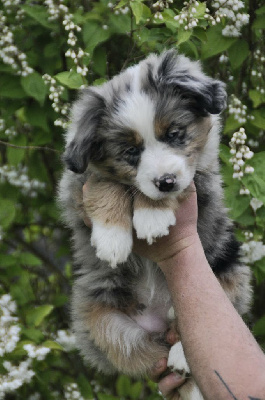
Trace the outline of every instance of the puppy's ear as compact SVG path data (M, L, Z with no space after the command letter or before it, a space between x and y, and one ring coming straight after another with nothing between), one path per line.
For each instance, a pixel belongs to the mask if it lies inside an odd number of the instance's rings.
M169 86L186 97L190 98L198 111L204 114L206 113L217 114L221 113L226 107L227 96L224 83L218 80L215 80L205 75L202 71L199 63L190 61L189 59L171 50L164 53L160 64L158 68L158 78L160 83L164 85Z
M74 131L74 136L72 140L68 145L63 155L63 159L66 164L67 168L76 173L83 173L86 169L90 159L97 156L99 144L97 136L97 128L104 113L106 107L104 99L97 93L90 89L85 89L82 93L81 97L74 105L72 113L72 122L68 133L72 136Z

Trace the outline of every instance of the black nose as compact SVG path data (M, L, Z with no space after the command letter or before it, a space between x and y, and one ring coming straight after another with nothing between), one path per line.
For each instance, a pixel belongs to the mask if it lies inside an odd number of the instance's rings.
M172 190L176 187L176 176L173 174L165 174L159 178L154 179L154 182L158 189L162 192L168 192Z

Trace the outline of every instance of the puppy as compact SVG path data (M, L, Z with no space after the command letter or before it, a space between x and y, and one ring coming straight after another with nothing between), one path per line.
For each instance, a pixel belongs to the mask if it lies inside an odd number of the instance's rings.
M208 77L202 72L200 64L172 51L167 51L159 56L153 54L138 64L125 70L103 85L84 89L72 109L71 124L66 135L66 149L64 155L66 168L60 183L59 198L65 220L73 232L74 257L77 270L73 291L72 310L73 324L78 346L86 360L103 373L111 374L117 371L134 376L141 376L149 372L155 363L162 357L169 357L169 366L188 375L189 370L180 341L170 351L164 340L165 333L172 322L169 311L172 307L171 299L164 276L157 265L132 253L132 230L136 231L137 237L152 243L158 237L167 235L170 226L176 224L175 213L179 200L194 179L198 196L198 232L208 261L230 299L240 314L248 312L251 295L249 268L239 261L239 245L234 236L232 224L223 203L222 183L219 171L218 152L220 123L218 114L226 107L226 94L224 84ZM180 389L182 399L197 400L203 398L191 377ZM89 193L83 202L82 187L88 181ZM88 215L92 222L91 231L83 222Z

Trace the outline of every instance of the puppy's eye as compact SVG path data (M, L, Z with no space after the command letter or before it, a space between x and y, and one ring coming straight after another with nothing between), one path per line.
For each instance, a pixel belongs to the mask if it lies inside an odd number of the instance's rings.
M176 131L168 131L165 136L166 136L167 139L172 140L173 140L179 136L180 132L179 130L174 130Z
M134 146L131 147L130 147L126 150L126 154L130 156L138 156L140 153L140 149L138 147Z
M171 129L167 131L164 137L164 140L169 143L178 145L183 144L185 140L185 136L186 130L185 128L171 128Z

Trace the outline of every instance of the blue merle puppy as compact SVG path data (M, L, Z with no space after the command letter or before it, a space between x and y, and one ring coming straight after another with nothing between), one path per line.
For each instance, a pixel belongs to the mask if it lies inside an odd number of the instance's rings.
M77 344L86 360L103 373L111 374L117 371L134 376L140 376L148 372L160 358L169 355L169 366L188 374L189 370L180 341L170 350L163 340L164 335L172 322L172 302L164 276L157 265L132 253L132 235L134 229L138 238L145 239L151 244L157 238L168 234L170 226L176 224L175 213L179 201L193 180L197 188L199 213L198 222L198 232L208 261L228 296L240 314L248 312L251 295L249 268L239 261L239 245L234 236L232 224L223 203L223 192L219 169L218 152L220 125L219 115L226 106L226 94L224 84L205 75L199 64L173 51L166 51L159 56L152 54L138 64L125 70L111 80L99 86L84 89L73 106L71 124L66 135L66 149L64 155L66 168L60 183L59 196L65 220L73 232L74 257L77 270L77 277L74 284L72 306L73 327L77 338ZM183 399L203 399L192 378L179 390ZM88 181L89 193L83 201L82 186ZM88 228L83 222L86 215L91 219L92 229Z

